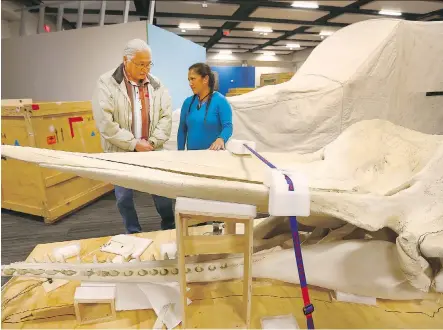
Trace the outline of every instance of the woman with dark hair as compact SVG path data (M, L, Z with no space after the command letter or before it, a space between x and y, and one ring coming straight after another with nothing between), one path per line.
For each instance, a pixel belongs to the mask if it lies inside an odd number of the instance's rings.
M225 148L225 144L231 136L233 131L232 120L232 110L230 105L224 96L218 92L214 91L215 81L214 75L209 66L203 63L196 63L189 68L188 77L189 83L194 95L185 100L181 109L180 121L177 138L178 150L197 150L221 150Z

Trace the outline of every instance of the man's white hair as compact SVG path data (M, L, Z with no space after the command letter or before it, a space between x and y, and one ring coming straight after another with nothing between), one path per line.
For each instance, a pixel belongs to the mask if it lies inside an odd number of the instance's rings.
M148 50L151 54L151 49L148 44L144 40L140 39L131 39L127 44L124 50L124 56L126 56L128 60L130 60L134 57L137 52L144 51Z

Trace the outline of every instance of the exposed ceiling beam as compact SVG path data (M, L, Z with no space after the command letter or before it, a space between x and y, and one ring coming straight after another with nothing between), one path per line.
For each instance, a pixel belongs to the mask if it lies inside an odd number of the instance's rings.
M39 6L43 4L44 3L40 0L21 0L19 1L27 7L38 6ZM74 29L76 28L76 24L73 23L64 18L62 19L63 23L63 28L67 28ZM30 10L30 12L39 12L39 9L32 9L34 10ZM55 9L54 13L58 13L58 8L53 8ZM49 13L47 11L48 7L45 8L45 13Z
M250 28L243 28L235 27L228 30L233 31L243 31L250 32L253 30ZM157 24L158 27L165 28L173 28L178 29L178 27L177 25ZM210 26L201 26L201 30L209 29L211 30L218 29L218 27ZM285 30L273 29L273 33L284 33L289 31L287 30ZM316 32L304 32L304 34L309 34L318 35L318 33Z
M173 13L166 13L158 12L154 15L158 18L184 18L193 19L216 20L241 23L242 22L256 22L279 23L299 25L309 25L314 26L319 24L314 21L293 20L287 19L262 18L258 17L246 17L242 19L233 18L233 16L211 15L195 14ZM106 15L112 15L123 16L123 10L106 10ZM98 15L101 10L91 9L84 9L84 15ZM322 24L323 25L334 27L343 27L348 24L340 23L327 22ZM129 11L129 16L141 16L146 17L146 13L135 11ZM65 8L64 11L67 14L77 14L78 10L74 8ZM57 12L57 8L47 7L45 12L53 14Z
M438 10L421 15L416 19L419 20L423 20L425 21L431 18L431 20L438 19L439 17L439 20L443 20L443 9L439 9L441 10Z
M144 13L147 17L149 14L149 10L150 0L133 0L133 2L137 12Z
M339 11L342 13L349 13L371 15L384 16L379 14L379 10L374 10L351 7L343 7L327 5L319 5L318 8L300 8L292 7L292 1L279 1L257 0L253 1L245 0L218 0L216 1L212 1L221 4L232 4L239 5L243 4L247 2L254 2L258 7L267 8L283 8L295 10L312 11L314 12L319 11L327 11L332 12ZM406 13L402 12L402 17L408 20L415 20L422 14L410 13ZM368 1L370 2L374 0Z
M295 20L287 19L268 18L256 17L246 17L242 19L236 19L231 16L211 15L193 14L171 13L160 13L160 12L156 14L157 17L168 18L184 18L199 19L214 20L236 22L255 22L278 23L300 25L321 25L316 23L314 21ZM340 23L327 22L326 24L321 24L333 27L343 27L348 24Z
M252 13L258 8L257 2L245 2L240 6L232 16L233 19L238 19L241 21L248 17ZM211 38L205 44L206 49L209 49L215 45L219 40L223 38L223 30L228 30L237 26L240 23L238 22L227 21L219 28L217 30Z
M223 38L240 39L256 40L260 40L264 41L265 40L269 40L269 38L250 37L248 36L244 37L240 36L222 36ZM196 37L209 38L209 36L205 35L194 34L180 33L176 33L180 36L185 38L188 37ZM295 39L288 39L292 42L308 42L319 43L322 41L320 40L315 40ZM219 41L216 42L219 43Z
M359 0L345 7L341 8L341 11L335 11L334 13L330 13L314 21L317 25L323 26L327 26L328 20L336 17L342 14L344 10L354 9L364 5L371 2L373 0ZM303 26L298 28L297 28L292 31L288 31L281 36L273 39L267 42L262 45L256 47L249 52L253 52L264 48L270 46L279 41L285 40L294 35L298 33L304 33L308 26ZM349 24L344 24L345 27Z
M380 14L378 10L371 10L354 7L345 6L345 7L330 6L324 5L319 5L318 8L296 8L291 6L292 2L270 2L261 0L257 1L258 5L263 8L279 8L293 10L297 10L310 11L314 12L323 11L330 12L331 14L338 13L339 15L345 13L356 14L373 15L383 17L387 17ZM421 14L407 13L402 13L402 18L409 20L416 20Z
M87 26L99 26L99 22L82 22L82 25ZM104 25L108 25L121 24L119 23L108 23L104 22Z

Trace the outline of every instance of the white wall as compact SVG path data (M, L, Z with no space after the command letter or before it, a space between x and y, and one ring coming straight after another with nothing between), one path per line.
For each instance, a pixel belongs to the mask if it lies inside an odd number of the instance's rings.
M146 20L131 23L111 25L35 35L25 37L2 39L1 71L2 87L2 99L31 98L37 101L77 101L90 100L98 77L105 72L116 68L122 61L124 45L132 38L140 38L146 40L147 34Z
M9 24L9 22L4 20L1 20L1 37L4 38L9 38L11 35Z
M181 37L176 34L153 25L148 24L148 42L153 51L152 58L154 65L151 71L153 75L157 76L167 88L172 98L173 109L181 108L184 101L188 96L192 95L192 91L189 87L188 78L188 69L193 63L206 62L206 49L203 47L191 41Z

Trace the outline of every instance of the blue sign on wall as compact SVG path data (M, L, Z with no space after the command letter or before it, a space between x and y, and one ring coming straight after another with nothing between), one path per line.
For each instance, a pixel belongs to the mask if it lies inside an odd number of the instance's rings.
M217 72L219 77L219 92L225 96L230 88L251 88L255 87L255 67L244 67L222 66L216 66L212 67L212 70Z

